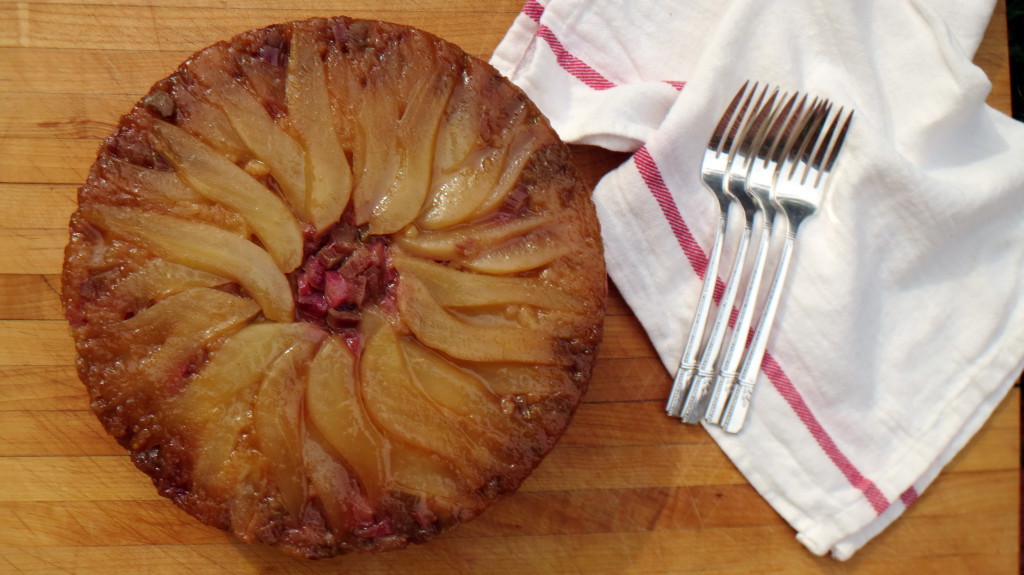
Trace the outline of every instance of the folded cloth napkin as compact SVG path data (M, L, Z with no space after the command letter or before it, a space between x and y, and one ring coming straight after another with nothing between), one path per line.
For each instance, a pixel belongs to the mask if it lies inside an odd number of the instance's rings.
M804 225L746 428L733 437L712 426L708 431L757 490L797 530L797 538L813 552L846 559L900 515L990 416L1024 366L1024 126L985 106L990 82L971 62L996 0L685 0L528 0L491 62L527 92L566 140L634 153L630 160L604 178L593 192L602 223L610 276L649 334L667 370L675 373L698 296L717 219L717 205L698 177L703 151L720 114L746 78L825 97L857 111L824 206Z

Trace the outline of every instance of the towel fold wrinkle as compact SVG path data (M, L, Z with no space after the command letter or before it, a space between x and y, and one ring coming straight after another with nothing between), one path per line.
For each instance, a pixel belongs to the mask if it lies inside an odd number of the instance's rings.
M1024 367L1024 126L984 104L991 84L971 61L996 3L950 0L688 0L682 3L622 0L529 0L492 57L492 63L530 95L565 140L633 153L632 159L604 177L593 193L602 225L610 276L646 330L667 371L675 373L697 300L718 210L700 181L700 162L709 136L731 96L748 79L829 99L858 113L823 207L804 226L745 430L734 437L709 426L708 432L762 496L795 528L798 539L812 552L847 559L907 509L990 416Z

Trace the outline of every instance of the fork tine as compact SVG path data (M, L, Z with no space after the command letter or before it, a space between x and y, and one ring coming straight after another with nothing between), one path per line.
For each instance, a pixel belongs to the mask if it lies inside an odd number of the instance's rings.
M786 177L791 179L795 176L798 169L802 168L803 172L797 181L804 183L810 171L814 158L823 146L827 148L828 140L832 137L830 132L822 139L821 133L832 107L831 102L826 99L820 102L808 112L804 119L801 129L794 134L793 148L785 161L783 171L789 171Z
M831 151L823 167L819 171L815 181L816 186L820 184L822 177L827 177L831 172L834 165L843 146L854 112L852 109L847 115L845 120L832 146ZM843 109L841 108L837 114L829 131L829 137L842 117ZM815 163L820 165L820 159ZM823 152L826 146L822 146Z
M769 119L776 106L775 102L779 94L777 87L765 103L764 99L768 92L768 86L765 87L752 111L753 116L750 121L745 122L737 152L746 158L744 168L753 161L754 156L750 152L759 148L770 125Z
M729 156L728 160L730 164L737 150L736 142L738 141L737 136L746 129L747 122L747 113L753 99L758 93L759 84L755 83L751 90L743 102L738 112L731 119L731 123L720 148L721 152L728 152Z
M777 161L793 127L795 119L799 117L806 101L806 95L797 103L801 96L798 91L787 97L783 95L786 103L771 117L769 130L765 135L758 153L758 160L763 161L765 166Z
M743 99L743 97L747 90L750 81L748 79L737 92L727 108L723 113L716 128L711 137L707 147L721 152L721 145L727 130L731 123L737 107Z

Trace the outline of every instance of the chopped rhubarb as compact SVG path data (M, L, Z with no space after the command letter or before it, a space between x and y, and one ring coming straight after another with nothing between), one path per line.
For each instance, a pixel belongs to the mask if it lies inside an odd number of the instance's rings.
M295 277L296 281L296 289L299 296L309 296L313 294L314 290L309 280L308 276L304 271L300 271Z
M352 281L342 276L336 271L330 270L325 273L324 278L324 295L329 308L336 308L347 301L352 291Z
M351 254L351 255L338 270L340 274L348 278L354 278L368 268L375 264L376 256L368 249L364 246L359 246L361 247Z
M315 317L322 317L327 313L328 309L327 303L322 292L314 292L308 295L304 295L300 294L296 299L297 306L304 311Z
M326 268L320 260L313 256L309 256L306 260L303 268L306 273L310 285L315 289L320 290L324 290L324 275L326 271Z

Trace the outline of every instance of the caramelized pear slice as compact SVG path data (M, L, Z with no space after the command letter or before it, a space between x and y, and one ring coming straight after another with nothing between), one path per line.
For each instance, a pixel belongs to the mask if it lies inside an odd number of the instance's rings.
M387 193L374 207L369 223L371 234L389 234L401 230L419 215L430 187L435 142L440 122L457 77L450 64L446 62L440 49L421 33L416 32L409 39L414 51L419 44L421 53L429 55L429 65L408 72L407 78L415 78L407 88L410 92L406 105L398 122L397 133L399 164L396 176Z
M473 258L457 261L467 269L481 273L499 275L510 275L534 270L543 267L572 252L573 246L569 243L548 233L529 234L518 240L483 253Z
M165 215L117 207L98 205L80 208L86 219L98 227L136 242L161 258L236 281L246 290L261 307L265 316L273 321L290 322L293 318L293 299L289 284L268 253L246 239L212 225L188 221Z
M330 446L343 458L356 474L367 494L367 499L374 505L380 494L381 486L385 484L388 474L387 468L389 443L368 418L362 408L357 387L355 360L340 336L332 336L324 342L310 366L306 397L306 410L309 418Z
M176 108L175 123L185 131L201 139L233 162L249 155L248 149L238 136L224 112L205 97L201 85L189 82L175 82L171 92L175 101Z
M154 144L158 151L164 154L176 168L180 176L187 184L209 200L223 204L241 214L274 260L282 272L290 272L301 264L303 252L303 234L300 226L283 200L236 165L199 140L174 125L163 122L156 122L153 127Z
M270 366L258 389L253 408L253 424L257 447L266 459L270 477L278 489L284 507L293 518L300 519L308 496L303 458L304 428L303 412L305 384L301 368L315 353L316 343L306 340L300 340L275 360Z
M417 221L418 225L428 230L443 230L467 221L487 200L493 193L499 182L507 154L507 149L500 148L478 153L476 157L453 173L435 178L430 195L422 214Z
M481 67L479 63L468 61L449 100L448 107L439 127L436 143L434 166L435 174L446 175L457 171L477 146L482 122L483 113L480 94L491 77Z
M522 127L509 147L503 168L496 184L490 191L489 195L477 204L471 215L471 219L481 218L494 212L505 200L519 179L520 175L533 154L544 146L550 143L550 139L539 136L538 130Z
M271 323L259 323L246 326L226 341L220 349L214 352L204 368L173 402L171 409L176 418L184 422L187 428L198 434L198 453L193 472L196 482L208 489L217 488L227 489L238 474L225 464L232 458L236 443L244 428L250 424L254 393L270 366L288 349L306 342L314 343L323 339L323 332L306 323L279 324Z
M570 311L580 311L584 303L537 278L492 276L459 271L438 263L405 255L398 251L392 251L392 262L401 276L413 276L425 284L434 298L443 307L499 306L510 304L528 305L541 308Z
M463 425L477 436L489 441L492 449L501 449L516 432L511 418L502 412L499 399L475 375L460 368L438 354L410 339L400 339L400 345L405 358L416 381L426 394L439 404L463 419Z
M125 378L130 388L142 395L164 395L173 391L174 387L191 369L191 364L208 343L220 335L235 329L258 312L258 307L251 301L209 288L194 288L159 301L128 319L107 328L114 332L107 336L109 342L120 342L119 366L134 374Z
M289 55L286 89L286 101L289 119L295 127L306 150L308 161L306 167L307 187L306 204L311 222L317 232L321 232L337 222L348 203L352 189L352 171L334 128L333 122L327 120L332 117L324 67L314 36L310 32L297 28L293 34Z
M451 510L457 501L467 506L466 498L474 499L473 490L467 488L466 482L456 472L450 462L434 454L401 442L395 442L390 451L390 483L402 491L415 494L430 502L435 511Z
M430 398L416 383L411 374L398 342L398 337L390 324L384 323L368 340L360 362L361 389L365 408L375 424L393 438L434 454L450 462L462 477L478 483L484 480L486 471L495 467L496 461L491 453L459 427L451 415Z
M172 202L203 202L203 197L182 182L173 171L157 170L136 165L122 159L114 157L107 157L98 162L101 172L108 181L117 182L127 190L140 196L150 198Z
M392 81L392 73L401 66L395 47L384 47L372 62L337 50L330 50L326 62L329 82L336 109L342 114L342 125L350 125L349 134L352 144L354 186L351 199L354 211L356 225L363 225L369 222L374 208L388 191L398 172L399 158L395 151L397 144L397 129L402 99Z
M360 491L359 483L350 475L350 471L317 433L314 426L306 426L307 432L303 447L302 459L305 465L304 470L325 512L330 527L344 533L352 530L360 524L370 523L373 519L373 508Z
M195 66L198 75L203 84L217 88L208 92L212 101L223 110L234 130L256 158L268 166L271 174L277 182L294 211L304 220L309 221L309 212L306 203L306 189L305 156L299 143L280 127L256 97L224 69L218 66Z
M547 395L560 394L576 397L581 393L573 381L573 377L568 367L502 363L482 363L465 366L471 371L479 376L491 392L501 397L516 395Z
M475 257L484 251L497 247L510 240L524 235L550 222L551 217L538 215L523 217L488 220L438 231L422 231L414 227L408 228L403 234L395 236L394 242L408 253L419 256L436 260L449 260Z
M160 301L148 310L167 305L167 313L174 316L166 340L146 361L145 372L156 381L162 380L161 375L178 376L190 369L186 362L211 341L222 334L232 332L259 312L258 308L252 301L209 288L194 288Z
M255 315L259 310L252 301L217 290L206 288L193 288L158 301L112 328L117 331L111 336L126 341L132 346L145 347L156 344L169 345L176 338L194 338L201 341L209 338L211 334L222 330L225 323L236 324Z
M113 289L118 294L134 298L140 305L155 299L162 299L168 296L196 287L212 287L229 282L226 278L167 261L159 258L155 258L139 271L119 282Z
M471 361L499 361L547 364L560 364L569 362L568 354L558 351L556 344L547 333L525 328L512 324L479 324L466 321L451 314L434 299L426 285L414 277L402 277L398 290L398 305L403 319L419 340L428 346L456 358Z

